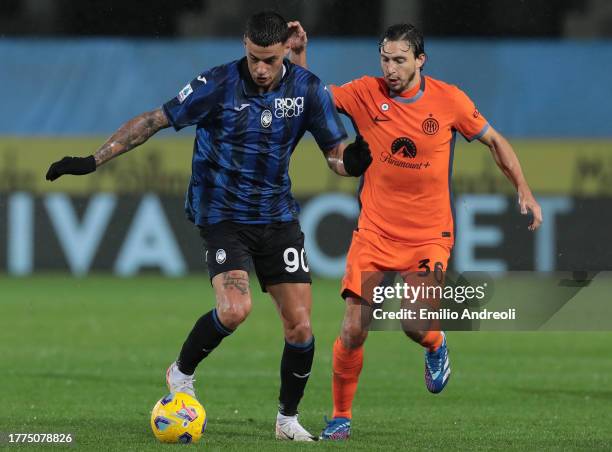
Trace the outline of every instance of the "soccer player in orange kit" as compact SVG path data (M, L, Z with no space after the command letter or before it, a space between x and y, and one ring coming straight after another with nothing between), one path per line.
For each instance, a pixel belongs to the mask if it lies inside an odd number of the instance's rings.
M373 160L363 177L360 193L361 211L348 254L345 275L342 282L342 296L347 304L341 332L333 347L333 417L321 434L321 439L342 440L350 436L353 400L363 361L363 346L368 334L368 322L363 322L363 312L371 312L369 296L364 293L362 277L365 272L397 271L423 275L445 270L454 242L454 229L451 184L453 153L457 131L469 141L477 140L489 147L495 162L517 189L521 213L534 216L528 228L533 231L542 223L541 210L524 177L517 157L508 141L490 125L466 94L457 87L421 74L426 59L423 36L419 30L408 24L397 24L388 28L379 44L380 59L383 77L366 76L342 85L329 87L338 110L351 118L358 133L369 143ZM434 394L442 391L451 375L445 333L431 328L426 331L406 331L407 335L425 348L425 379L428 390ZM300 30L303 43L303 50L294 48L293 62L306 65L306 33Z

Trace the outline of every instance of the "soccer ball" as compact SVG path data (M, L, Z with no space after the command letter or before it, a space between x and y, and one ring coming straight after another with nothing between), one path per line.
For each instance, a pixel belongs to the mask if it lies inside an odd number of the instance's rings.
M152 411L151 416L151 427L156 438L163 443L182 443L184 444L195 443L199 441L206 427L206 412L202 405L193 397L185 393L170 393L157 402Z

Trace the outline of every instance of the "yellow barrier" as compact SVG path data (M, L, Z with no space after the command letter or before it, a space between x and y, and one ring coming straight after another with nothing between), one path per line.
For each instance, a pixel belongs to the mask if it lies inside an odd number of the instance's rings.
M59 191L75 194L85 194L103 191L130 193L152 191L162 194L183 194L189 180L193 140L189 138L154 138L139 148L102 167L95 177L65 177L53 183L45 181L44 176L49 164L65 155L87 155L93 153L105 138L34 138L2 137L0 141L0 192L25 191L36 193ZM584 196L612 196L612 141L600 140L512 140L529 182L537 194L568 194ZM469 144L459 139L455 150L454 187L456 193L512 193L513 189L496 167L486 147L477 143ZM305 140L298 146L292 159L291 172L293 191L296 195L309 195L326 191L356 192L357 179L338 177L328 169L321 153L313 140Z

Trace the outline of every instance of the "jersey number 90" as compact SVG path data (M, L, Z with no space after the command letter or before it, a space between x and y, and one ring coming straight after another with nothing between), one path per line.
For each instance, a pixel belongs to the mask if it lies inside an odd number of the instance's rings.
M304 247L299 250L297 248L290 247L285 249L283 255L285 266L285 270L290 273L293 273L299 270L300 266L305 272L309 272L309 268L307 264Z

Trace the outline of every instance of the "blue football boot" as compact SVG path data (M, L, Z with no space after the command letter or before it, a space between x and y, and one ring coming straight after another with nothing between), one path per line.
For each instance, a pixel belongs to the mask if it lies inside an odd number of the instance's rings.
M325 440L337 441L346 440L349 438L351 429L351 419L343 417L338 417L330 419L329 421L326 416L325 421L327 424L326 428L321 432L320 439Z
M432 393L438 393L442 391L448 382L451 372L445 333L442 331L443 341L440 347L435 352L425 351L425 381L427 389Z

